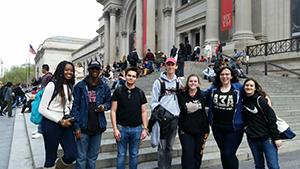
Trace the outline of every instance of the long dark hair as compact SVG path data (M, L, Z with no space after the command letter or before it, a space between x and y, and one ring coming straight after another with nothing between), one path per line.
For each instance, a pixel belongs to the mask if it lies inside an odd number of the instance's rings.
M233 69L227 66L223 67L222 66L219 70L218 72L217 70L216 77L216 78L214 82L213 81L213 85L219 88L222 86L222 83L220 79L220 75L223 70L228 69L231 73L232 78L231 80L231 84L234 83L239 82L239 80L236 73L235 73Z
M253 81L255 85L255 90L256 88L255 93L255 94L259 94L257 95L264 97L262 98L266 98L267 94L262 88L260 84L259 85L258 81L253 78L248 78L244 81L244 85L243 86L245 86L245 84L249 81Z
M57 66L57 67L52 77L51 81L54 82L55 86L55 90L53 91L58 91L53 95L56 96L59 92L59 94L62 98L63 101L65 98L64 96L63 85L66 80L66 84L71 91L72 91L74 83L75 83L75 69L73 63L72 63L68 61L61 61ZM71 79L66 79L64 75L64 71L65 67L68 63L69 64L72 66L73 70L73 75ZM69 93L68 96L71 96L71 93ZM69 98L70 101L71 99L71 97L67 97Z
M200 80L199 76L195 74L190 74L192 75L189 75L186 81L185 87L184 87L183 91L189 91L189 89L190 89L188 84L191 77L196 77L198 79L198 83L200 84ZM197 88L200 89L200 87Z

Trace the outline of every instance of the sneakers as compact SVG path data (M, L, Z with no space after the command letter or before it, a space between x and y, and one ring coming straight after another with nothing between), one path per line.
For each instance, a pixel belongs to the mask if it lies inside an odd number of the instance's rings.
M42 137L42 134L41 134L37 132L36 134L32 135L32 139L36 139Z
M38 129L35 130L30 134L35 135L38 131Z

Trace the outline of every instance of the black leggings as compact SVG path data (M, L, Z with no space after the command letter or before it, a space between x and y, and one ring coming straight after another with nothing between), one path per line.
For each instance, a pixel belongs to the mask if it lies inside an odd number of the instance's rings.
M212 129L213 131L213 135L216 141L219 148L221 154L221 158L223 169L238 169L239 163L236 153L238 148L241 143L243 136L243 132L242 130L238 131L224 131L213 127Z

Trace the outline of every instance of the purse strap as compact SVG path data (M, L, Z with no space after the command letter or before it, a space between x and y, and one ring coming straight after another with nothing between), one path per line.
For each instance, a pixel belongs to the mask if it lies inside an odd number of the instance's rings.
M269 123L266 117L264 112L259 103L259 98L260 100L261 96L258 96L257 99L257 104L263 115L265 120L266 120L267 123ZM277 116L276 117L277 119Z

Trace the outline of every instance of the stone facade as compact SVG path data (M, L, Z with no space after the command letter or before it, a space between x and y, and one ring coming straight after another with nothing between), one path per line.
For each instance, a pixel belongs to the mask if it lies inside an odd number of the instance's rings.
M37 53L34 59L36 68L35 66L36 73L35 77L39 77L42 75L41 68L43 64L48 64L50 68L50 72L54 72L58 63L63 60L73 61L72 60L72 52L86 44L91 40L87 39L82 39L69 37L59 36L54 36L56 37L51 37L45 40L39 47L37 51Z
M169 55L169 51L173 44L177 46L182 42L189 41L193 48L198 43L202 48L206 42L210 42L214 46L218 41L227 42L225 50L233 51L233 48L244 49L246 45L282 39L291 37L290 25L291 23L290 18L291 0L266 0L260 1L238 0L233 1L233 26L231 30L224 33L220 31L220 11L221 0L96 0L104 6L102 19L104 20L102 36L104 39L104 62L110 64L114 61L119 59L130 52L132 48L136 48L140 57L148 47L153 51L162 51ZM147 8L143 8L146 4Z

